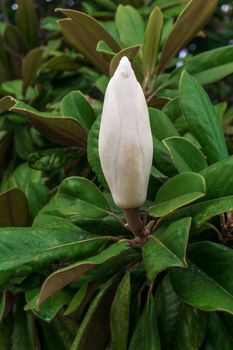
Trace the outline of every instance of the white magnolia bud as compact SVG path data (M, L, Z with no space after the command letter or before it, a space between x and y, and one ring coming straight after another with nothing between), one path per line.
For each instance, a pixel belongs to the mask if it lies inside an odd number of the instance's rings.
M142 89L136 78L130 63L127 57L123 57L108 85L105 96L99 135L99 152L102 169L116 205L121 209L138 208L143 204L146 198L148 184L152 162L153 150L153 144L147 105Z

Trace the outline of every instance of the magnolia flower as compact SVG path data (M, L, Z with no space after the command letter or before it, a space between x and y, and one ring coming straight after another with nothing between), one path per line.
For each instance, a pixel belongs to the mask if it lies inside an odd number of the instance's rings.
M153 144L147 105L142 89L136 78L130 63L127 57L123 57L108 85L105 96L99 135L99 152L102 169L115 203L118 207L123 209L138 208L143 204L146 198L148 184L152 162Z

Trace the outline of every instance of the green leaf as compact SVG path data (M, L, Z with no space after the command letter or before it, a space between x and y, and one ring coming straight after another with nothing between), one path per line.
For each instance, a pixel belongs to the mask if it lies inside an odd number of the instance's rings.
M106 74L108 74L109 67L109 63L103 59L102 53L96 51L97 43L102 40L115 52L119 51L120 48L115 40L105 29L98 21L84 13L77 11L71 10L59 9L59 11L66 15L69 18L58 21L61 26L63 34L68 41L81 53L102 71Z
M126 47L134 45L142 45L144 40L144 24L142 19L140 15L136 9L129 5L123 6L125 5L119 5L116 14L115 21L118 33L119 33L120 40L122 44Z
M69 318L65 318L60 312L52 321L48 322L42 320L37 317L37 322L40 333L43 338L43 345L46 350L69 350L77 330L77 324Z
M102 40L100 40L97 45L96 50L96 51L101 53L103 57L106 61L110 61L114 55L115 54L109 46Z
M168 117L164 112L154 108L149 108L149 112L151 128L152 134L160 140L173 136L179 136L179 135L176 129L173 124Z
M37 39L37 21L35 8L34 4L32 0L17 0L17 2L19 6L18 11L17 9L16 14L15 21L16 19L16 24L20 32L24 39L28 49L31 49L35 47Z
M47 198L48 192L48 188L43 184L42 173L36 170L30 169L26 163L22 163L21 165L16 168L11 176L2 183L2 190L6 190L16 186L20 188L20 190L24 192L27 198L29 207L29 212L33 218L43 206Z
M34 169L36 170L49 171L63 167L70 163L72 161L78 160L85 154L84 150L75 147L71 147L67 148L63 147L64 148L52 148L35 152L34 152L29 155L28 162L29 167Z
M179 98L177 97L169 101L163 108L163 112L168 115L169 119L174 123L181 115L181 112Z
M64 117L51 115L51 113L44 112L40 112L36 110L32 107L22 102L18 102L12 98L8 97L9 101L8 104L12 103L11 110L17 112L26 116L29 120L34 128L36 129L44 135L50 140L61 145L74 146L85 148L86 146L86 133L79 121L73 118L69 117ZM5 106L7 103L5 100L4 102Z
M200 173L205 179L206 183L206 199L211 199L233 195L233 180L232 176L233 168L233 156L231 156L226 159L218 162L202 170Z
M95 269L90 269L76 281L72 283L72 286L79 287L93 282L106 280L106 278L111 278L119 274L119 271L125 271L125 269L129 267L134 263L140 260L140 256L139 252L135 251L136 250L132 248L128 247L127 248L120 253L120 254L115 256L109 260L100 265Z
M163 185L161 187L157 193L155 201L155 206L151 207L149 211L151 215L158 217L165 216L180 207L190 203L199 198L203 197L205 193L205 182L204 178L200 175L196 173L190 172L184 172L170 179Z
M178 137L171 137L164 140L163 142L168 149L170 153L175 165L177 169L180 173L188 171L198 172L207 167L206 161L203 155L199 149L195 145L184 138Z
M67 259L75 257L81 259L91 255L103 244L103 240L95 235L82 231L68 221L65 221L65 224L60 223L60 225L50 229L48 228L43 229L38 227L32 228L0 228L0 285L3 285L13 277L29 275L32 271L39 271L47 266L51 262L57 260Z
M98 140L99 136L99 131L101 119L101 117L98 117L92 126L91 130L90 130L88 135L87 152L88 161L93 170L96 174L98 179L103 186L108 190L108 186L105 179L102 169L99 156Z
M162 30L163 24L163 16L161 11L159 7L155 7L153 11L150 14L147 25L145 33L145 37L142 51L143 53L143 62L144 76L148 78L153 74L157 59L161 37Z
M218 122L219 120L220 125L222 125L224 121L224 115L225 115L228 104L227 102L220 102L214 105L214 106L216 113L218 117Z
M172 59L179 51L183 47L191 40L206 23L213 14L216 8L217 4L217 0L206 0L204 4L202 0L191 0L179 16L173 28L164 45L162 49L160 63L159 68L159 72L161 72L165 69Z
M24 193L18 187L14 187L0 194L0 227L19 226L27 226L29 221L28 204L27 199Z
M77 310L78 308L82 303L87 293L88 287L87 283L86 285L83 285L74 296L68 305L68 306L65 312L64 313L65 316L68 316ZM55 296L57 294L56 292Z
M219 125L215 110L207 94L198 82L187 73L184 71L181 78L180 85L180 91L179 89L181 108L182 112L189 126L190 130L197 139L201 145L205 155L210 163L214 163L225 158L227 158L228 154L222 130Z
M36 310L36 303L38 295L40 288L36 288L26 292L25 295L26 301L27 303L24 309L27 310L32 310L32 311L37 317L41 318L46 321L50 321L56 316L59 311L63 306L68 304L71 298L71 294L64 290L59 291L48 299L43 305L41 305L39 310Z
M30 153L34 151L35 147L34 148L32 137L30 131L32 131L24 126L21 127L17 125L16 131L14 133L14 138L15 150L19 157L23 159L23 160L27 160L29 156Z
M26 95L27 89L30 85L34 83L37 73L37 71L42 61L42 56L44 52L44 50L42 47L38 47L28 52L26 56L23 58L22 63L22 70L23 88L23 92L22 90L23 95Z
M56 209L64 215L67 216L81 216L92 218L100 218L106 216L110 210L108 203L100 190L90 181L84 178L80 177L69 177L64 180L59 187L56 197L55 201Z
M174 166L171 158L169 153L167 149L164 145L158 138L153 135L152 134L153 142L153 165L157 168L163 173L168 176L173 176L177 174L177 172Z
M79 91L72 91L66 95L61 102L61 111L63 116L74 117L72 118L77 119L86 130L89 130L96 119L96 116L94 111L84 95Z
M49 69L55 71L59 71L63 72L64 71L77 71L77 70L79 67L80 66L78 61L77 58L75 58L71 57L66 54L61 54L57 56L55 56L53 57L44 63L41 67L40 71L45 71L43 70Z
M135 74L139 81L141 81L141 72L136 62L134 61L133 61L138 52L140 48L140 45L135 45L123 49L116 54L115 54L110 63L110 67L109 70L110 76L114 76L113 75L122 57L125 56L131 61L131 64L135 73Z
M96 255L88 259L75 263L64 268L56 271L49 276L45 281L42 286L37 302L37 307L41 304L48 298L62 288L80 277L88 271L88 270L93 269L107 261L108 261L117 256L125 250L127 249L128 244L123 241L114 244L104 250L98 255Z
M233 209L233 196L228 196L230 197L225 197L212 200L204 201L200 203L194 204L184 208L179 209L175 213L171 215L169 219L172 220L187 216L187 215L191 215L193 219L192 221L192 225L196 228L197 228L201 227L204 223L208 221L213 217L225 212L232 211Z
M9 349L11 345L12 329L12 317L7 317L7 318L2 321L1 320L0 329L1 349L2 350L7 350Z
M130 343L129 350L161 350L159 335L157 327L157 322L155 302L152 295L149 294L147 300L146 304L136 326Z
M233 46L226 46L218 48L211 50L209 50L200 54L196 55L185 63L183 66L176 70L174 72L171 76L171 80L178 78L183 70L187 71L191 74L203 85L215 82L225 77L233 72L232 60L233 50Z
M231 249L221 245L210 242L199 242L191 245L188 252L189 257L193 263L189 265L189 269L184 269L176 268L171 271L171 280L173 287L178 295L188 303L202 310L209 311L226 311L233 314L233 282L231 277L233 272L233 253Z
M86 349L87 347L94 350L94 348L99 349L104 349L108 340L109 336L109 329L107 313L109 312L110 306L113 296L112 279L103 284L99 289L98 293L91 303L85 315L79 328L75 338L70 349L71 350Z
M204 350L219 350L217 349L231 350L233 347L233 338L231 330L229 331L226 327L218 314L219 313L211 313L209 314L208 323L208 332L204 346Z
M158 318L158 324L162 347L163 349L186 350L194 349L195 350L199 350L206 333L207 323L207 313L198 310L184 303L173 290L168 274L159 285L155 296Z
M111 308L110 321L111 328L111 332L112 350L127 350L128 337L129 327L129 320L130 298L130 275L127 271L125 275L120 283L116 292Z
M191 218L185 218L173 222L169 225L164 225L159 228L155 235L149 237L148 242L144 245L142 249L143 261L149 281L151 282L154 280L158 273L169 267L178 266L182 267L186 267L187 265L185 258L190 226L191 224Z
M42 29L50 31L59 32L60 30L59 24L57 22L57 18L52 16L46 16L41 19L41 24L40 24Z
M14 350L18 350L33 349L35 344L33 344L34 342L30 336L30 332L29 325L30 316L22 310L22 300L19 300L15 306L14 318L13 323L13 327L11 339L11 349Z

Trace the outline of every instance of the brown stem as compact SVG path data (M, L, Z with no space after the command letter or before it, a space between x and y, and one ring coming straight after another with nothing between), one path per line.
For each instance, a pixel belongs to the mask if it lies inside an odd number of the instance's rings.
M146 234L145 229L143 222L140 217L139 212L139 208L133 208L131 209L125 209L123 210L125 218L127 222L130 229L135 236L136 237L145 237Z

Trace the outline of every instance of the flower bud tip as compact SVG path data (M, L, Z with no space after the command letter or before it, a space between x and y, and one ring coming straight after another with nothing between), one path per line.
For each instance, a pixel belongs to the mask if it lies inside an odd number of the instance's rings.
M120 75L124 78L128 78L130 76L132 69L129 59L125 56L123 56L120 61L115 73L120 73Z

